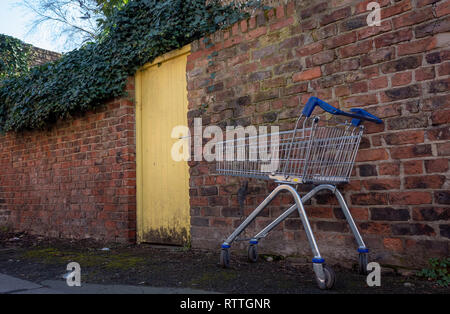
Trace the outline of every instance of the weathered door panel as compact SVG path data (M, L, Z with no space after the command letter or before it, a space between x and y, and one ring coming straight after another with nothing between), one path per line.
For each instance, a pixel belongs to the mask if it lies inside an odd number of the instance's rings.
M188 108L187 99L186 65L189 46L159 58L139 71L136 76L137 120L137 164L138 210L137 214L138 226L138 242L145 242L182 245L188 242L190 234L189 189L189 170L187 162L176 162L172 160L171 153L172 145L178 140L170 138L173 127L180 125L187 125L187 112Z

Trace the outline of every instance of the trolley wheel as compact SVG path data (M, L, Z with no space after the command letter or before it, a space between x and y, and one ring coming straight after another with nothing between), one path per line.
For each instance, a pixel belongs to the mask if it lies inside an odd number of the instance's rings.
M368 256L368 254L366 253L359 253L359 262L358 273L362 275L367 275Z
M229 268L230 256L229 249L225 248L223 248L221 249L220 258L220 265L224 268Z
M248 260L253 263L256 263L258 259L258 257L257 246L253 244L251 245L249 245L248 252Z
M325 282L323 283L319 280L318 279L316 275L316 279L318 286L321 290L325 290L332 289L336 281L336 278L335 273L332 268L325 264L323 264L323 271L325 275Z

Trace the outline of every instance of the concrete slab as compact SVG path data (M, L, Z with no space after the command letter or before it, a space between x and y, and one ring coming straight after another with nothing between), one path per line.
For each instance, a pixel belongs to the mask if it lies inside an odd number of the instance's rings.
M44 287L41 288L33 289L16 292L10 293L13 294L63 294L62 292L54 290Z
M142 286L120 285L110 285L88 284L84 284L80 287L68 287L65 281L48 280L41 283L44 286L52 290L58 291L65 294L211 294L213 292L194 289L184 288L176 288L154 287Z
M32 289L37 289L42 287L42 286L34 283L3 274L0 274L0 293L7 293L24 291Z
M2 274L0 274L0 293L7 294L213 294L214 292L185 288L177 288L155 287L143 286L119 285L82 284L82 287L69 287L65 280L47 280L39 284Z

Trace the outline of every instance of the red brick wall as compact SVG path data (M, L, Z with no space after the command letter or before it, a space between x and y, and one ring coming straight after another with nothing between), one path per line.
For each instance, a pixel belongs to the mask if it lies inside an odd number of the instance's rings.
M0 137L0 225L11 227L15 230L53 237L74 238L92 238L101 240L123 242L135 239L136 221L135 123L134 118L134 81L130 80L127 87L129 97L108 101L104 107L81 117L72 118L59 123L47 131L29 131L21 133L9 133Z
M385 263L417 266L424 263L429 257L449 255L450 223L449 161L450 149L450 108L448 95L450 78L450 0L378 0L382 7L382 22L380 27L368 27L366 21L368 1L337 0L333 1L294 1L236 24L229 29L193 43L188 62L188 77L189 119L191 126L195 117L203 117L203 124L236 125L280 125L283 129L291 128L302 107L310 96L317 96L341 108L362 107L384 119L384 125L366 124L367 129L360 148L351 183L341 188L359 228L371 251L371 259ZM248 197L244 209L238 206L237 191L243 179L212 175L215 165L202 162L191 162L191 214L193 246L216 248L275 186L272 182L250 180ZM327 192L310 201L307 208L322 254L327 258L344 262L356 258L356 245L336 201ZM287 220L260 244L263 250L284 254L311 255L298 215ZM290 196L282 196L256 222L247 236L252 236L293 202ZM299 187L304 191L311 187Z

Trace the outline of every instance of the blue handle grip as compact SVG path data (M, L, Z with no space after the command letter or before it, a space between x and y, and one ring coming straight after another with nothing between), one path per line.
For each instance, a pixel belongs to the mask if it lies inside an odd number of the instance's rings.
M302 114L307 117L310 117L315 107L318 106L322 108L325 111L334 115L340 115L349 117L353 118L352 124L356 126L360 124L362 120L369 121L374 123L381 124L382 120L375 116L362 109L356 108L350 109L351 113L345 112L337 108L336 108L322 100L316 97L311 97L308 101L303 110Z
M358 108L352 108L350 111L360 116L371 120L367 120L378 124L384 123L382 121L382 120L366 111L362 109ZM356 118L352 120L352 123L355 125L359 125L361 122L362 121L358 118Z
M335 115L339 115L342 111L341 110L334 107L322 100L316 97L310 97L302 112L306 117L310 117L314 109L317 105L319 106L325 111Z

